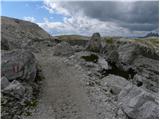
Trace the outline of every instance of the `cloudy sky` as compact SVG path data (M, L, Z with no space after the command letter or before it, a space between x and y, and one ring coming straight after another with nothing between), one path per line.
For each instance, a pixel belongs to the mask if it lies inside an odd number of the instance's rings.
M42 0L40 1L3 1L1 5L2 5L2 15L31 21L38 24L47 31L53 35L68 34L73 34L90 35L95 32L99 32L103 35L108 36L142 36L149 32L154 31L158 32L159 19L158 7L159 9L158 1L140 1L134 0L106 1L69 1L61 0L57 1L53 0Z

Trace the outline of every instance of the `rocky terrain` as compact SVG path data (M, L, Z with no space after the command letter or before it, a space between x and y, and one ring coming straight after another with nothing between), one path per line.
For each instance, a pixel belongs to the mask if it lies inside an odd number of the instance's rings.
M1 118L35 118L33 119L44 118L91 118L106 118L110 119L115 118L119 119L120 118L149 119L159 118L159 50L158 52L159 46L158 38L133 39L102 37L99 33L95 33L90 37L85 38L81 37L77 39L66 40L65 36L60 37L52 37L36 24L29 22L6 17L2 17L2 22L1 24L2 28L1 32L2 34L1 51L2 55L1 86L1 106L2 104ZM83 42L75 42L82 40ZM70 36L73 38L77 36Z

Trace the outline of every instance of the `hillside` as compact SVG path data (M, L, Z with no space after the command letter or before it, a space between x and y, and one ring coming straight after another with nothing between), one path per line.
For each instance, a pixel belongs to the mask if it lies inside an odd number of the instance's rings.
M52 36L50 35L40 27L37 24L26 21L13 18L6 17L2 16L1 19L1 34L2 38L1 39L2 45L2 49L6 49L21 48L27 45L28 44L32 44L30 43L34 41L47 40L51 40L52 38Z
M89 40L90 37L86 36L76 35L59 35L61 36L56 36L58 39L63 40Z

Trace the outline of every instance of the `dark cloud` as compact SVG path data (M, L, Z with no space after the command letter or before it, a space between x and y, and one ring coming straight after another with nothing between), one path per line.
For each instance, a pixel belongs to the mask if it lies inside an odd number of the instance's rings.
M109 21L114 22L121 26L130 29L128 30L139 31L150 31L154 30L158 28L159 16L159 5L158 1L144 1L130 2L102 1L100 2L96 1L88 2L80 1L78 2L68 2L68 9L70 9L70 11L74 11L71 13L75 14L75 9L81 11L88 17L97 19L101 21Z
M128 28L132 31L136 30L137 31L150 31L155 30L158 26L158 24L154 23L156 24L152 23L154 24L147 24L149 23L145 24L141 23L136 24L132 23L134 24L130 23L129 24L127 23L122 23L124 24L119 24L123 27Z

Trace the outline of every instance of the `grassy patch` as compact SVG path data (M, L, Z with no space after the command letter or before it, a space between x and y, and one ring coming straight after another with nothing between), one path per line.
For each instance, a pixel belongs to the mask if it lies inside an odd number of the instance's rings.
M28 101L24 104L28 107L33 108L37 106L38 102L36 99L32 99L34 100Z
M114 42L113 38L111 37L107 37L109 38L105 38L105 42L108 44L113 44Z
M97 63L98 59L98 56L94 54L92 54L88 56L82 56L81 58L85 59L86 61L91 62Z
M72 40L70 41L75 40L89 40L91 38L87 36L75 35L60 35L62 36L58 36L56 37L60 40Z
M159 39L158 38L154 38L151 37L147 38L138 38L134 40L134 42L141 43L148 46L149 47L155 47L159 46Z

